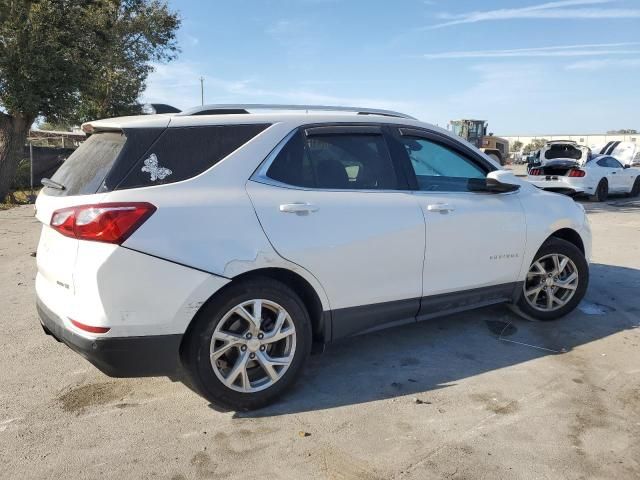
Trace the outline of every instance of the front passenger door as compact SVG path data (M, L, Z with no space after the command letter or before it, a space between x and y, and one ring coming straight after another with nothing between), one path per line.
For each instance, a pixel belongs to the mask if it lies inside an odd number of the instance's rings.
M458 147L457 143L439 134L413 129L399 129L396 139L415 176L414 192L422 208L426 224L426 248L423 278L423 301L419 317L423 318L442 310L453 310L459 302L474 304L509 298L513 292L521 269L526 237L525 216L517 193L480 193L469 191L469 181L482 181L493 166Z

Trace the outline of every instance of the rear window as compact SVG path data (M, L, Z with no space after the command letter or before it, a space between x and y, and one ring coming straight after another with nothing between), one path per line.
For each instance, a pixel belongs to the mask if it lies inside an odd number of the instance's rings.
M47 187L47 194L61 196L91 194L96 193L125 145L126 137L123 133L106 132L92 135L77 148L53 175L52 180L63 185L66 189L62 190Z

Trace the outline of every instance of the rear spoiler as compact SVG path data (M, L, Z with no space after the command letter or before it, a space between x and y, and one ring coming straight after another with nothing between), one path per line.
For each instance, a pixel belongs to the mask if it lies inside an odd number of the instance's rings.
M163 114L158 114L154 115L144 115L124 117L119 117L92 121L84 123L81 128L85 133L90 134L100 132L113 131L118 132L130 128L166 128L169 124L171 120L171 115Z

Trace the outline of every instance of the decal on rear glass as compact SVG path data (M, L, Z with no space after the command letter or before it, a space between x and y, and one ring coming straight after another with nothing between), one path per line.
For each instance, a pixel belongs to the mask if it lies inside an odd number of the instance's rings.
M156 154L152 154L148 158L144 160L144 165L141 170L142 172L146 172L150 173L150 181L162 180L172 174L172 170L164 167L160 167Z

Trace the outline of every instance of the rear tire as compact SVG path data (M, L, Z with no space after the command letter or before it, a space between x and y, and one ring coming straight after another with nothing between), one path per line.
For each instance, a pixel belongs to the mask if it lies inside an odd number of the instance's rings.
M219 295L213 297L199 312L187 339L184 359L192 386L214 405L233 410L249 410L266 406L291 387L301 372L310 353L312 340L311 322L304 304L292 289L284 284L273 279L254 279L231 285ZM257 310L259 318L253 317Z
M585 295L589 280L589 269L588 264L582 252L574 245L567 241L552 237L543 244L536 254L524 282L523 289L516 305L526 316L543 321L555 320L573 311Z
M636 197L640 195L640 176L636 177L635 181L629 195L631 197Z
M598 202L602 202L606 200L608 196L608 181L602 178L598 185L594 194L590 196L590 200Z

